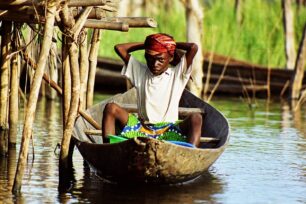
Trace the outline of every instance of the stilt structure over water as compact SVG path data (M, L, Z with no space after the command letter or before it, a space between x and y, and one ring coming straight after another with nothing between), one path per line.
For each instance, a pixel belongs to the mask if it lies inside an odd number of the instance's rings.
M19 158L12 192L17 193L21 191L22 180L27 160L29 142L31 138L37 102L43 78L59 95L63 95L63 122L64 126L59 165L60 173L69 167L69 147L72 130L78 113L99 130L100 126L90 116L86 115L83 110L92 104L95 73L98 51L100 43L100 29L123 31L127 31L132 27L156 27L157 23L154 19L146 17L118 17L114 16L119 0L20 0L0 1L1 41L1 70L0 131L10 129L9 139L4 134L0 134L0 155L6 156L8 143L16 144L16 133L13 129L18 121L18 101L19 81L21 70L20 57L23 63L35 70L32 79L25 109L25 116ZM58 85L52 74L56 66L56 53L54 49L57 38L55 31L60 31L62 35L62 51L61 55L62 69L62 84ZM42 41L34 54L29 47L39 36ZM92 33L89 47L87 43L88 33ZM25 30L31 31L26 34ZM53 98L54 93L49 96ZM49 70L47 75L47 66Z

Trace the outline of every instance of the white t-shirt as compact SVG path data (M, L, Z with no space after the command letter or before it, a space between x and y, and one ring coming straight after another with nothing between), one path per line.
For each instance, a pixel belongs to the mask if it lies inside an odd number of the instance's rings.
M123 67L121 74L127 77L135 87L137 91L138 114L142 119L151 123L164 122L174 122L178 120L178 111L179 101L183 91L189 79L191 72L191 68L187 69L186 59L185 54L181 59L180 63L174 67L170 67L163 73L161 75L155 76L151 73L146 64L144 64L138 61L132 56L131 56L127 66Z

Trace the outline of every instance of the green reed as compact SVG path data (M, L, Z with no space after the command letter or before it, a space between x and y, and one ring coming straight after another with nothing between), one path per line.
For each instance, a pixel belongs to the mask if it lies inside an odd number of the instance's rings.
M234 8L234 0L205 0L203 6L204 16L203 27L204 31L203 50L210 51L258 64L274 67L285 67L285 62L284 34L283 28L281 2L280 0L244 0L242 6L242 24L237 23ZM104 31L102 35L102 45L99 53L101 56L114 57L118 58L113 50L114 44L137 41L144 41L146 35L157 32L161 32L168 33L174 36L177 41L186 41L186 32L185 11L181 4L177 1L171 9L166 10L161 8L156 16L152 16L158 21L158 28L151 29L145 28L132 28L126 33L111 31ZM298 9L293 3L293 8L295 15L295 31L296 49L298 49L298 45L301 39L303 27L306 22L306 7ZM138 53L135 55L141 57L142 53Z

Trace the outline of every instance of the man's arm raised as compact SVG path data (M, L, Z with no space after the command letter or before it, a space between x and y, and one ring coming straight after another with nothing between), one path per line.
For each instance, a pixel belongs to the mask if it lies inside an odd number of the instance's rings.
M144 43L140 42L135 42L133 43L118 44L114 46L116 47L114 47L117 54L119 55L126 65L128 64L130 57L130 53L134 51L144 49Z
M196 54L198 50L198 48L197 44L193 43L181 42L177 42L176 45L176 49L180 49L186 51L186 54L185 52L187 67L189 67L191 65L195 55L196 55Z

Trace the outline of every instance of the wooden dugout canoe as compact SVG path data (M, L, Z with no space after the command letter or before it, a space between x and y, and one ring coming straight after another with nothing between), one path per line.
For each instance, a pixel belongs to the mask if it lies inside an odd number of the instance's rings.
M179 183L193 179L204 173L217 159L222 154L226 147L229 139L229 124L223 115L213 107L199 99L187 91L184 91L180 103L180 107L196 108L200 108L204 110L204 117L202 129L202 137L216 138L218 142L210 143L202 143L200 148L191 148L177 145L164 141L147 138L134 138L120 143L112 144L102 144L102 140L101 136L86 135L83 131L94 128L82 118L80 116L76 122L73 134L73 138L78 149L83 157L98 173L103 179L114 182L151 183ZM87 110L87 113L91 115L97 122L101 124L103 110L107 102L115 102L121 104L136 104L136 92L134 88L122 94L117 95L98 104Z
M275 67L270 69L266 67L239 60L214 53L205 52L204 57L203 70L204 74L203 81L203 86L208 83L207 93L210 94L215 89L215 95L235 96L239 95L243 96L247 91L250 96L255 94L259 97L266 97L269 91L272 96L278 97L281 96L285 96L289 93L290 87L290 81L295 71ZM126 89L126 82L124 77L120 73L123 65L123 61L106 58L99 58L98 60L96 78L96 85L95 90L99 90L105 92L119 92ZM304 77L302 84L302 89L306 89L306 77ZM112 84L112 89L109 88L109 84ZM221 77L219 85L217 85L220 78ZM303 75L306 76L306 70ZM222 75L223 69L224 70L223 77Z

